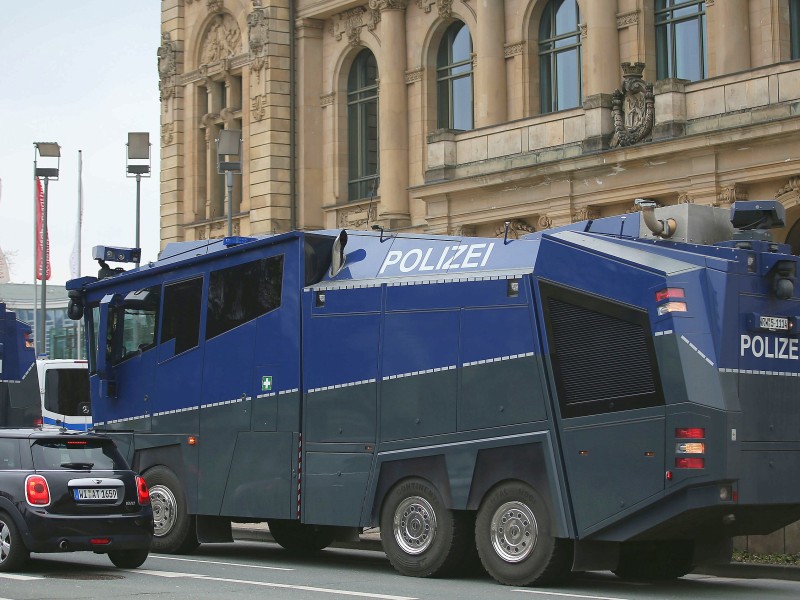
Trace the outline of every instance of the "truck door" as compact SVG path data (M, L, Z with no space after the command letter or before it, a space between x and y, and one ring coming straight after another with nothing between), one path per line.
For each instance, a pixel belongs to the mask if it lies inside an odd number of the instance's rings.
M664 491L664 403L647 311L632 305L551 281L540 281L541 303L553 379L554 411L559 427L570 499L579 536L584 537L604 527L650 498ZM590 281L603 281L603 274L596 274Z
M202 379L199 374L203 361L203 347L199 343L203 289L203 276L165 282L163 289L163 300L155 377L156 383L153 396L149 400L153 432L194 433L198 431L198 404L200 400Z

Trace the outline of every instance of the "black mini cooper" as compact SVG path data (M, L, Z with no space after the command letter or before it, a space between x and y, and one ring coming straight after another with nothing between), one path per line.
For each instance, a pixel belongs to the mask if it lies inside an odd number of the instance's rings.
M107 554L114 565L123 568L137 568L147 559L153 532L153 516L148 490L144 480L131 470L111 439L92 433L70 433L56 430L0 429L0 571L15 571L28 560L30 552L56 552L89 551Z

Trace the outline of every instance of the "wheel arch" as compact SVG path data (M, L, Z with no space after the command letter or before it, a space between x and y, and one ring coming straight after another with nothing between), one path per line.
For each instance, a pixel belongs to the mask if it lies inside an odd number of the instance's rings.
M519 445L483 449L478 452L467 504L467 510L477 510L488 493L503 483L518 481L532 487L544 498L555 527L555 536L560 537L570 537L564 512L558 491L556 474L553 462L549 460L543 444L539 442Z
M376 491L373 501L370 516L373 523L379 519L381 508L387 495L394 486L405 479L413 477L423 479L427 481L439 491L446 508L452 508L452 499L449 480L444 455L435 455L415 458L385 461L381 464Z
M180 444L172 444L158 447L137 449L134 454L133 465L134 470L145 476L147 472L154 467L161 466L170 470L183 485L183 491L186 497L188 512L192 514L196 513L197 508L196 495L192 487L189 483L189 469L186 464Z
M27 538L29 534L29 529L23 516L15 504L5 497L0 496L0 512L6 512L13 521L23 538Z

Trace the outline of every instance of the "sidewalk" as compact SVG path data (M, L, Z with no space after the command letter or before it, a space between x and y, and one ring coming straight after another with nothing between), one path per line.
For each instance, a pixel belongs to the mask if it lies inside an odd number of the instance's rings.
M800 567L783 565L775 565L732 562L728 565L699 568L693 573L727 578L750 579L773 579L791 581L800 581ZM234 539L242 541L269 542L275 543L265 523L257 524L242 524L234 523L232 526ZM382 552L379 530L371 529L360 535L360 542L334 542L331 547L340 548Z

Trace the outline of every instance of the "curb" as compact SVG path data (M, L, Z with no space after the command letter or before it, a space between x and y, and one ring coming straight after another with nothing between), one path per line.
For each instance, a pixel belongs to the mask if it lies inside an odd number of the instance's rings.
M719 577L738 579L772 579L790 581L800 581L800 567L787 565L776 565L733 562L727 565L723 565L697 568L693 573ZM373 531L360 535L359 541L338 541L333 543L330 547L345 549L382 552L383 550L378 533ZM235 524L232 529L234 540L245 541L276 543L266 527L258 527L244 526Z

